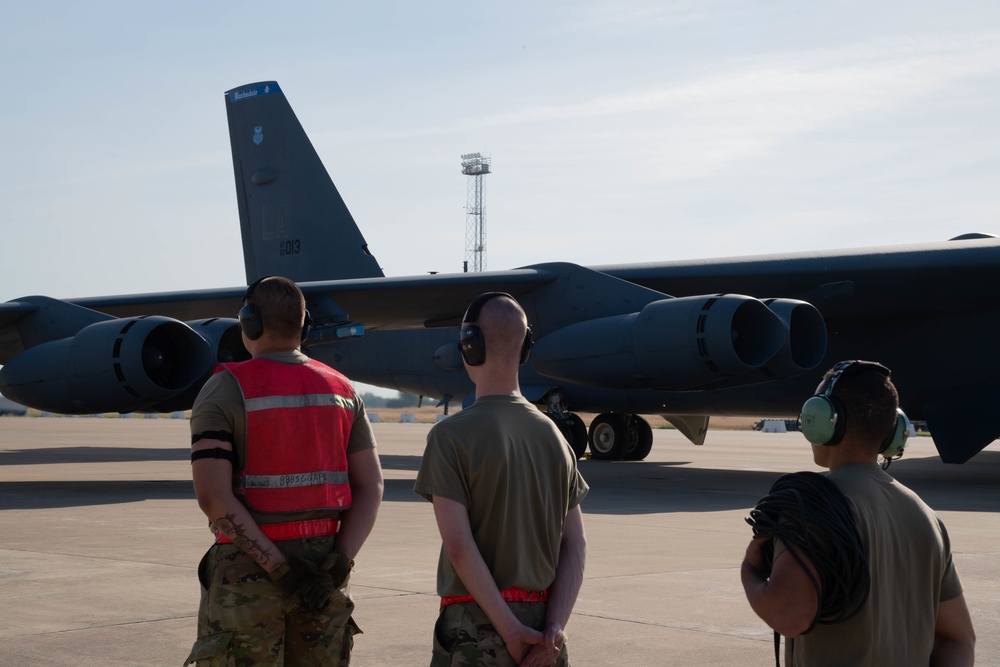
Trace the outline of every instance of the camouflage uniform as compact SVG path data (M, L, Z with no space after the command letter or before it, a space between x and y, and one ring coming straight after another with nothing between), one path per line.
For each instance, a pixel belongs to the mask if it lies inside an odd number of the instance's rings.
M479 605L474 602L449 604L441 610L435 627L432 657L430 667L517 667L509 652L503 640ZM544 632L546 616L546 602L507 602L509 607L520 622L529 627ZM567 649L564 645L555 667L570 667Z
M289 598L250 557L233 544L216 544L209 549L199 566L199 577L202 587L197 640L185 664L196 663L197 667L241 667L284 666L288 667L345 666L349 664L354 634L361 632L351 617L354 605L350 597L349 577L333 595L329 608L324 613L310 613L300 608L298 600ZM321 565L333 548L334 536L280 542L283 553L300 552L295 554Z

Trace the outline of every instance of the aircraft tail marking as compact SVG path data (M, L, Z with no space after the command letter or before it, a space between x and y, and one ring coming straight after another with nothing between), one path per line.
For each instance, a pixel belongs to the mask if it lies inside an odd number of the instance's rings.
M384 275L336 187L277 83L271 81L248 84L226 92L226 102L243 244L247 284L265 275L280 275L299 282L353 278L380 277Z

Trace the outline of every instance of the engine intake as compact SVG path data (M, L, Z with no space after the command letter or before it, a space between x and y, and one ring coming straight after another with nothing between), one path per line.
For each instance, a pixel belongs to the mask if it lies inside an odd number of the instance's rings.
M219 363L238 362L250 359L251 355L244 347L238 321L232 318L213 318L187 322L186 324L207 341L213 351L215 361ZM184 391L164 401L143 409L142 412L157 412L164 413L187 410L191 407L203 384L214 372L215 364L209 364L201 378Z
M824 318L813 305L803 301L788 299L767 299L763 301L785 324L788 331L786 342L775 356L768 361L762 369L765 374L774 377L790 377L813 369L821 362L826 352L827 344L827 332Z

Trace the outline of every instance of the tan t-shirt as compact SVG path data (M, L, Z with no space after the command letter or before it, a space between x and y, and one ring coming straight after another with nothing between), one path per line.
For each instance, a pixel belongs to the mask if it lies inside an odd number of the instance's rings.
M515 586L527 590L544 590L554 581L566 513L582 501L589 489L577 467L576 457L554 423L523 397L485 396L462 411L435 425L428 434L427 443L413 490L430 501L436 495L459 502L468 508L473 537L499 589ZM440 596L469 595L442 547L438 569L437 589Z
M872 581L869 598L858 614L846 622L834 625L817 625L811 632L786 642L786 664L807 666L927 665L933 647L935 623L939 602L953 599L964 591L953 563L949 537L944 525L918 496L874 464L847 464L828 475L848 498L867 555Z

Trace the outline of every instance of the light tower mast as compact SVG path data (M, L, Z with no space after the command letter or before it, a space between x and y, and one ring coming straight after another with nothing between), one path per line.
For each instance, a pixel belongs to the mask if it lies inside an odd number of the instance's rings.
M479 152L462 155L462 173L470 177L468 181L466 213L466 232L465 271L481 272L486 270L486 239L485 216L483 197L483 177L491 172L491 158L482 156Z

